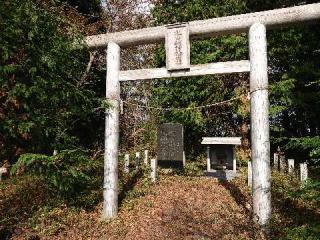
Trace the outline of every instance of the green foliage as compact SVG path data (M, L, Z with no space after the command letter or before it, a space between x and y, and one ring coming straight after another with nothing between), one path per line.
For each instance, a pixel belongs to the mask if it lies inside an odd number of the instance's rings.
M317 137L309 137L295 138L291 138L287 145L286 145L288 149L293 149L306 150L309 152L309 156L313 159L315 159L315 160L320 158L320 136L315 136Z
M64 196L73 196L81 193L88 189L94 179L94 178L91 174L93 169L98 166L97 162L90 159L85 152L78 150L65 150L54 156L49 156L38 154L23 154L13 166L11 172L13 174L19 173L20 171L24 170L30 173L43 176L49 186L53 187L60 194Z
M178 108L191 108L223 101L231 98L237 96L234 89L247 84L245 78L239 78L235 75L229 76L213 76L191 77L180 79L169 79L156 82L153 87L153 105L159 106L163 108L171 107ZM204 109L176 110L161 112L159 117L162 122L174 122L183 124L185 128L186 142L188 153L199 152L200 148L200 141L202 136L221 136L234 135L239 132L238 125L242 118L235 113L242 111L237 111L237 102L234 107L226 105ZM205 19L243 13L246 9L243 1L218 1L195 0L191 1L183 1L179 5L173 2L167 1L157 4L153 10L153 14L156 20L157 25L179 22L186 22L194 20ZM245 34L237 35L217 37L206 40L196 41L191 41L191 64L202 64L222 61L246 59L248 55L247 40ZM165 65L165 52L162 46L157 52L155 60L155 64L159 67Z
M317 223L314 224L306 225L293 228L289 228L285 230L286 232L286 236L283 238L280 239L287 240L318 240L320 235L320 224L315 224Z
M121 208L132 210L135 205L137 201L136 200L144 196L151 191L152 183L150 177L151 170L149 166L146 166L142 164L139 169L134 169L135 166L131 166L131 170L128 174L120 170L119 185L119 198L121 202Z
M320 36L319 26L299 26L278 30L268 31L268 54L270 93L271 136L274 147L288 144L287 149L300 158L306 158L309 151L313 157L317 156L319 145L316 137L319 136L320 98L320 75L319 68L320 62L319 54L320 44L318 40ZM169 80L158 82L154 85L154 93L155 99L153 104L162 107L189 107L209 104L213 102L219 102L248 92L248 76L231 75L227 76L210 76L194 78L189 78L182 80ZM299 0L253 1L249 0L233 1L215 1L194 0L190 1L163 1L155 6L153 13L158 25L171 23L205 19L292 6L300 4ZM243 108L244 101L234 102L231 107L225 106L216 107L205 110L179 111L168 111L160 117L161 121L182 123L186 127L187 143L188 149L199 147L198 142L202 136L222 136L239 134L239 125L248 122L248 108ZM222 36L200 41L191 41L191 64L200 64L212 62L248 59L248 43L246 34L235 36ZM165 52L163 47L157 51L155 62L157 66L163 66L165 62ZM312 144L305 142L305 137L309 137L313 144L312 148L305 147ZM302 147L305 151L299 152ZM291 139L296 144L291 144ZM306 1L311 3L316 1Z
M312 202L320 208L320 181L318 180L309 179L303 186L303 187L292 192L291 195L292 196L296 198L298 197L306 201Z
M295 200L296 201L301 201L305 203L305 204L314 208L320 207L320 183L318 179L314 179L310 178L305 183L301 183L296 176L277 173L279 172L273 172L273 187L276 195L281 195L282 198Z
M319 40L320 32L318 27L310 26L304 26L302 27L295 27L280 31L271 31L268 38L269 56L269 64L274 70L270 71L270 77L272 85L270 98L271 102L271 126L273 141L278 145L286 146L287 151L295 155L299 158L305 159L312 155L317 156L309 153L319 148L318 142L316 137L319 136L319 122L320 110L319 106L320 88L319 82L320 76L319 67L320 61L318 49L320 48ZM311 141L315 141L311 149Z
M293 101L292 100L294 96L292 94L292 90L295 86L295 84L296 80L291 78L292 79L288 79L288 75L286 74L281 78L283 79L279 82L271 86L271 91L273 95L273 97L277 99L279 101L278 102L270 106L270 115L275 117L280 113L285 110L290 106L292 106Z
M74 49L75 43L81 42L82 38L66 20L50 11L35 0L19 1L15 0L11 1L6 0L1 2L0 9L0 35L1 43L0 50L1 54L0 59L0 117L1 121L0 130L1 134L0 141L0 158L13 160L23 152L40 152L50 153L55 149L65 149L87 144L81 136L85 134L88 142L98 135L93 129L100 130L98 127L92 128L97 122L101 121L99 116L92 110L100 105L99 94L104 91L95 91L90 84L83 85L83 74L86 68L87 56L87 49ZM52 10L55 6L55 2L52 2Z
M302 184L295 175L282 174L275 170L272 175L272 194L274 210L274 215L273 213L274 221L272 229L274 237L271 239L296 240L305 239L309 240L318 239L320 223L318 210L320 206L320 184L318 180L308 179L308 182Z
M183 170L183 174L187 177L188 176L203 176L203 173L206 169L206 157L203 155L201 155L197 157L195 161L189 160L186 161L186 165Z

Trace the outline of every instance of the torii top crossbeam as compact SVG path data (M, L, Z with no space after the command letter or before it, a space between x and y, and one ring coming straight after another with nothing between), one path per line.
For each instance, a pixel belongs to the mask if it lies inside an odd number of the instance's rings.
M274 10L224 17L205 20L193 21L188 23L190 37L194 39L227 34L233 34L247 32L252 24L259 22L265 25L269 29L300 23L310 22L314 22L320 18L320 3L311 4ZM161 26L157 27L153 27L135 30L125 31L113 33L103 34L86 37L86 43L89 48L105 48L109 42L114 42L123 47L160 42L165 39L166 31L167 30L166 26Z

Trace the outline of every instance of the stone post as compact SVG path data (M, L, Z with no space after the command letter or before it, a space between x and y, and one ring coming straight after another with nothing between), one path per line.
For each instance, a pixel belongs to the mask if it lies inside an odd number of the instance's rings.
M211 169L210 152L210 146L207 146L207 171L209 172Z
M279 159L280 172L285 173L286 169L286 165L285 156L284 154L280 154Z
M130 172L129 168L130 162L130 155L129 154L125 154L124 161L124 172L129 173Z
M103 212L102 217L105 219L110 219L116 217L118 212L118 161L119 139L119 112L120 90L119 76L120 66L120 47L115 43L111 42L108 44L107 55L107 66L106 89L106 98L111 107L106 110L105 123L105 142L104 165L104 173L103 196L104 199L103 204Z
M247 172L248 170L247 174L248 176L247 175L248 180L247 178L248 184L249 185L247 186L252 187L252 162L250 161L248 161L248 167Z
M260 23L255 23L250 27L249 34L250 71L250 83L251 117L251 130L252 152L253 193L253 210L254 220L262 226L269 224L271 217L271 183L270 160L269 120L268 80L267 61L267 50L266 29L264 25Z
M8 174L8 169L4 167L0 167L0 183L2 180L2 176L6 174Z
M233 173L236 174L237 170L236 172L237 167L236 160L236 154L235 147L233 147L232 151L233 149Z
M288 172L289 174L293 174L294 172L294 159L288 159Z
M183 151L183 167L187 166L186 165L186 160L185 151Z
M154 184L156 182L157 176L157 159L151 159L151 180Z
M308 169L307 164L305 161L304 163L300 163L300 180L301 182L305 182L308 178Z
M148 150L144 150L144 164L147 165L148 165L148 163L149 153L148 155L149 151Z
M136 169L139 169L141 160L140 157L140 152L136 152L135 159Z

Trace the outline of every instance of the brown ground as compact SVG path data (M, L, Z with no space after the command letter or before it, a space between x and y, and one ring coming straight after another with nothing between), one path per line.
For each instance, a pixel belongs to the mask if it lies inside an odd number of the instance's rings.
M108 223L103 223L97 220L101 209L97 209L96 213L81 213L81 221L78 216L73 222L69 218L70 226L58 236L47 238L51 239L145 239L244 239L256 239L254 225L251 221L250 214L246 206L241 204L246 199L233 183L220 183L211 178L197 177L167 176L163 176L159 183L153 187L151 191L145 196L135 199L133 205L123 204L121 208L117 219Z
M101 204L92 209L87 207L85 212L83 205L70 205L59 197L55 198L43 183L43 179L36 177L20 177L0 186L0 239L51 239L203 239L255 239L259 240L266 239L256 226L251 220L251 195L246 184L246 175L244 171L234 182L227 182L221 183L212 178L198 177L194 174L184 173L190 176L180 176L173 173L161 171L159 181L155 185L150 185L147 172L144 176L133 174L121 177L122 185L121 200L118 218L109 222L101 221ZM299 186L299 181L293 182L294 178L273 172L273 219L271 223L270 239L305 239L309 236L313 239L318 239L319 227L319 206L317 201L305 201L301 198L292 198L290 194ZM77 203L88 202L93 198L92 206L96 205L95 191L90 195L85 195L86 199L75 199ZM101 193L101 189L96 189L98 197Z

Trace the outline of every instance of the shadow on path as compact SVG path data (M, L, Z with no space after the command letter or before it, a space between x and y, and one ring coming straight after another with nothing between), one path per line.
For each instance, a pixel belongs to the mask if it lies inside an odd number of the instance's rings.
M243 208L245 212L248 216L252 217L252 211L250 206L252 205L251 200L241 192L240 188L233 183L228 181L223 180L219 180L220 184L224 186L230 193L230 194L234 199L237 203L237 204Z
M143 173L141 169L137 170L136 170L132 173L129 176L125 183L124 183L122 188L120 192L119 193L119 205L122 205L123 201L127 195L127 193L133 190L135 185L136 185L139 180L142 177Z

